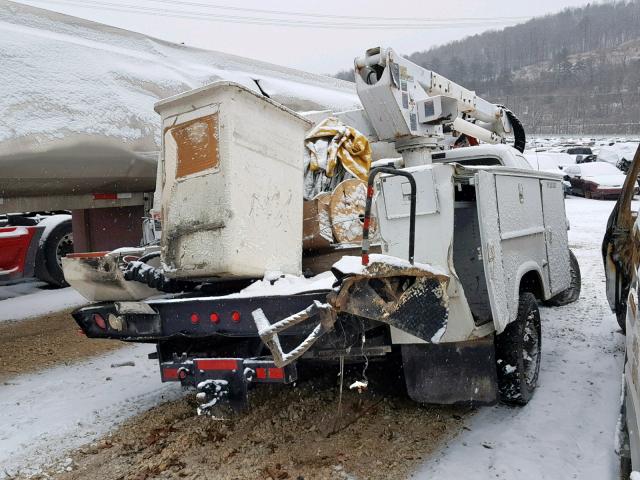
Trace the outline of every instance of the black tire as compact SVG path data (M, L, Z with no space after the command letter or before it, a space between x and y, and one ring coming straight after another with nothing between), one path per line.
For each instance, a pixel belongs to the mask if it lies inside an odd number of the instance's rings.
M621 312L617 312L616 315L616 319L619 326L621 328L622 334L626 335L626 304L625 307Z
M525 405L531 398L536 387L539 373L541 353L541 325L539 311L535 296L529 292L523 292L520 296L516 320L508 325L502 333L496 336L495 342L499 393L502 402L514 405Z
M65 220L54 227L48 235L39 249L36 270L36 276L41 280L46 282L55 287L63 287L68 285L64 278L61 262L61 258L67 254L73 252L73 247L72 224L71 220Z
M570 249L569 253L570 259L570 273L571 279L569 288L551 298L545 302L546 305L551 306L563 306L577 301L580 295L581 289L581 276L580 267L576 257Z
M619 472L619 476L620 480L629 480L630 476L632 472L632 465L631 458L622 456L620 456L619 459L620 463L619 464L620 469Z

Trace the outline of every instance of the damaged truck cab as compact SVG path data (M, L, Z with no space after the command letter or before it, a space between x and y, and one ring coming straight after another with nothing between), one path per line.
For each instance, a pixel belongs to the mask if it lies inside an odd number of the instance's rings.
M391 356L400 357L408 395L417 402L491 404L499 399L524 405L534 392L540 364L541 330L537 301L558 305L578 299L580 281L578 264L569 250L561 176L531 170L522 155L524 131L511 111L483 100L470 91L379 47L355 60L356 86L364 109L352 112L300 115L244 87L227 82L210 85L161 102L157 108L163 119L163 150L156 194L163 229L159 246L149 246L143 254L120 250L109 254L110 261L78 256L65 260L65 272L94 272L111 265L109 279L124 296L76 310L74 317L87 336L156 344L162 379L198 388L202 412L225 400L240 408L246 405L249 386L258 383L293 383L301 362L366 362ZM357 244L330 242L323 258L333 259L322 272L309 279L302 275L306 250L302 250L303 175L312 175L331 200L315 198L319 223L332 212L334 223L348 222L360 231ZM331 116L331 139L313 146L327 158L304 163L302 150L312 140L304 135L313 122ZM350 190L332 184L333 175L346 170L362 181ZM371 161L366 138L375 151L391 151L394 158ZM134 281L157 289L154 297L145 290L122 287ZM473 145L483 140L483 145L452 148L454 141ZM504 144L507 135L515 137L515 148ZM349 204L347 210L334 210L337 201Z

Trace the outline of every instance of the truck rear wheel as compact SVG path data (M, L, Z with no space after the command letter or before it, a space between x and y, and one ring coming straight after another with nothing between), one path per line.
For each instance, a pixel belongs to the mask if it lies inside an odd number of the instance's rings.
M501 400L505 403L519 405L525 405L531 399L537 384L541 355L541 325L539 311L535 296L529 292L523 292L520 296L516 320L508 325L502 333L496 336L495 342L499 392Z
M563 306L578 300L581 290L581 276L580 267L576 257L570 249L569 253L570 259L570 287L546 301L545 304L549 306Z
M38 259L36 267L36 275L39 279L57 287L63 287L68 285L63 274L61 259L68 254L73 252L73 244L72 223L70 219L58 223L48 234L40 246L38 254Z

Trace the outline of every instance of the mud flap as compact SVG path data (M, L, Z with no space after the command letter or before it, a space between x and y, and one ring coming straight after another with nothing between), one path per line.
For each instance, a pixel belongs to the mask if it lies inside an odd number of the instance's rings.
M497 377L493 336L480 339L463 342L436 344L416 344L402 345L402 357L405 380L409 397L419 403L487 405L495 404L498 399Z

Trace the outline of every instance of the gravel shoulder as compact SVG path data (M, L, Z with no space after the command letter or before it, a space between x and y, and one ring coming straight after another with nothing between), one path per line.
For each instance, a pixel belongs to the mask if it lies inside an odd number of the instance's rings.
M38 317L16 321L8 321L0 322L0 382L5 382L18 375L38 371L58 365L67 365L80 360L88 358L120 348L123 344L119 342L90 340L78 332L78 327L71 315L72 308L61 312L46 314Z

